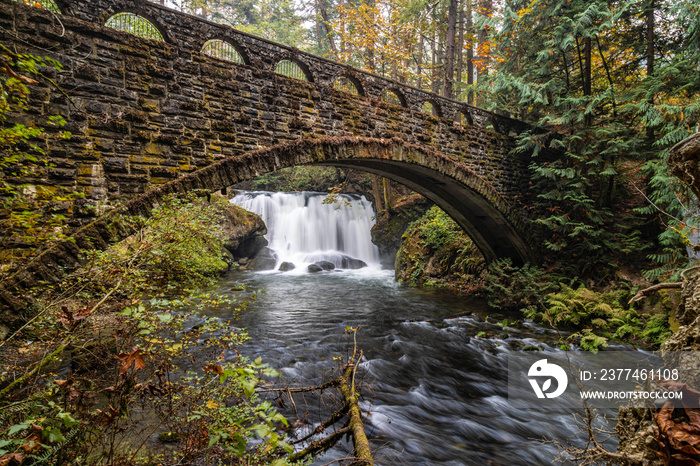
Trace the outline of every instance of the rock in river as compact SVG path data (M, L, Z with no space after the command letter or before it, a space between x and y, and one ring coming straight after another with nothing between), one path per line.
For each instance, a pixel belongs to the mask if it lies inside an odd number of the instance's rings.
M279 271L286 272L295 269L296 267L292 262L288 262L284 261L286 262L282 262L278 269Z

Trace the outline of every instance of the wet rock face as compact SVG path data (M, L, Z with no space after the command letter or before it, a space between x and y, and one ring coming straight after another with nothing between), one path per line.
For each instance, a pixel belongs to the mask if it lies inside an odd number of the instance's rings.
M679 329L665 342L662 349L665 351L700 351L700 269L690 269L683 273L684 279L681 294L681 303L676 311L676 319L680 325ZM697 379L695 386L700 383Z
M248 264L247 268L251 270L259 271L268 270L272 270L275 268L277 261L277 257L275 253L269 247L264 247L252 258Z
M682 303L677 312L677 319L681 325L690 325L700 317L700 268L690 269L683 273L684 279L681 295Z
M223 213L226 219L222 226L226 235L227 239L224 246L232 255L235 260L254 257L263 247L267 246L267 240L263 237L267 232L266 226L262 219L257 215L247 211L234 204L231 204L223 209Z
M672 173L682 181L700 198L700 133L697 133L674 146L669 153L668 164Z

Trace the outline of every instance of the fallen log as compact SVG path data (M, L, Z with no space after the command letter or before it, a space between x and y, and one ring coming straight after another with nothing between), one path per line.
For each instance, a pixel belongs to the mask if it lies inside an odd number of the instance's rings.
M355 382L358 365L363 356L362 351L358 353L356 339L352 355L343 368L340 376L332 380L316 386L291 388L271 388L256 390L260 392L277 392L282 396L286 393L294 403L291 393L299 393L321 391L331 388L338 388L341 393L344 402L341 408L336 411L327 419L303 437L291 443L300 444L308 441L313 437L322 433L343 419L347 419L343 426L326 436L311 442L303 449L288 456L287 461L299 461L311 456L318 455L328 450L334 446L344 437L351 437L354 448L351 465L360 466L373 466L374 464L368 440L362 419L362 412L358 404L358 390Z
M355 375L357 366L356 362L362 359L362 354L361 352L355 362L355 353L353 356L341 379L340 389L348 407L349 425L352 432L352 436L356 459L351 464L356 465L373 466L373 460L370 450L369 445L361 415L361 411L358 405L357 395L355 387Z

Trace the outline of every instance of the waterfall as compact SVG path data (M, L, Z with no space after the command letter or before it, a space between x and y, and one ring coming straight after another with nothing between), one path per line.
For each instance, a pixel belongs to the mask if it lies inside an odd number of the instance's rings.
M370 230L374 223L374 211L371 203L363 196L338 194L339 203L323 204L326 194L313 192L290 192L240 191L231 201L247 210L260 216L266 224L268 231L266 237L270 247L277 254L278 266L283 262L291 262L297 267L303 266L320 261L330 261L338 268L358 268L348 266L350 259L358 259L370 266L379 266L379 251L371 241Z

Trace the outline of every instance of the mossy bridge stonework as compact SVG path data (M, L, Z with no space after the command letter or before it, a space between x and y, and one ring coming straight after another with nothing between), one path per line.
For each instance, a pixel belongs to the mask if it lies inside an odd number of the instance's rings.
M3 44L11 50L54 58L63 65L60 70L44 69L45 79L31 88L30 112L8 119L44 127L47 137L42 143L52 164L34 182L50 186L69 186L86 194L87 203L100 204L128 198L121 211L145 216L164 194L197 189L217 190L274 170L304 164L323 164L361 169L398 181L423 194L447 211L470 235L488 260L508 256L518 263L536 260L537 242L526 217L529 181L529 156L512 154L513 135L526 127L521 122L279 44L142 0L56 0L60 14L12 0L0 0L0 34ZM79 248L106 247L111 235L108 226L110 214L90 219L83 208L74 210L83 226L73 234L76 241L55 244L6 276L0 286L0 306L16 309L21 305L16 298L23 290L55 280L80 264ZM108 19L124 11L150 20L164 40L147 39L105 26ZM211 39L223 41L235 50L239 63L213 57L201 51ZM63 114L72 137L65 141L50 138L55 129L45 122L51 114ZM295 79L274 72L283 59L297 65L305 80ZM339 80L352 84L351 92L336 87ZM381 97L389 91L395 97L392 104ZM425 101L431 104L432 114L423 111Z

